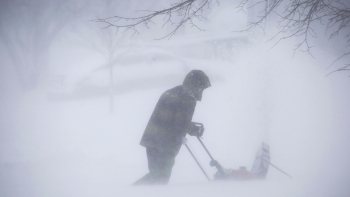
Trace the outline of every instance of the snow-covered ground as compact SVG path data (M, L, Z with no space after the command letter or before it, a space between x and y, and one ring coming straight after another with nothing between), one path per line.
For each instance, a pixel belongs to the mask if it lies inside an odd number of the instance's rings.
M3 78L2 89L6 93L2 95L1 126L2 136L1 141L0 188L2 196L64 197L73 196L255 196L345 196L350 193L345 182L349 180L348 140L349 116L348 105L349 94L348 79L340 75L325 77L327 71L317 65L317 61L306 55L290 58L290 52L284 49L289 47L282 44L271 50L260 44L254 44L241 50L233 61L223 61L219 59L203 60L186 59L188 68L177 70L177 75L172 81L156 86L150 85L121 94L115 94L114 114L110 113L108 96L91 99L81 99L61 101L47 100L47 91L39 90L24 93L20 91L11 69L3 68L8 74ZM193 120L204 123L206 129L203 140L212 154L224 167L237 169L240 165L251 169L255 152L263 141L271 146L271 162L292 175L292 180L271 167L266 181L236 182L208 182L186 149L182 148L177 158L169 186L139 187L131 187L131 183L147 173L147 163L145 149L138 144L146 124L161 93L166 90L181 83L187 72L192 69L203 69L212 80L212 87L204 92L203 101L198 103ZM120 74L133 79L148 77L162 80L170 74L157 66L133 65L119 70ZM209 175L213 175L216 171L209 166L209 158L196 140L188 136L191 145ZM168 62L163 62L165 68Z
M133 41L129 46L130 52L123 56L114 69L114 111L110 114L109 81L109 71L103 59L94 52L83 49L64 40L64 36L58 37L50 52L50 71L59 86L41 86L37 90L22 92L14 70L5 51L0 51L0 91L0 197L107 197L111 196L144 197L182 196L215 197L237 196L241 197L325 197L334 196L345 197L350 195L350 189L347 185L350 180L349 140L350 116L350 80L345 73L337 73L324 77L331 71L326 69L336 57L319 48L315 53L324 54L315 59L306 54L299 53L292 59L294 43L292 39L271 48L271 43L248 39L244 33L233 37L227 24L235 25L229 20L223 25L215 26L216 30L211 36L186 29L193 35L185 36L176 36L169 40L150 42ZM204 91L202 102L197 104L193 121L202 122L206 128L203 141L216 160L225 168L237 169L241 166L252 167L255 153L263 142L270 144L271 162L291 175L291 179L271 167L265 181L227 182L208 182L186 149L182 148L177 158L169 185L165 186L129 186L136 180L147 173L147 160L144 148L139 145L142 134L159 96L166 90L181 84L186 74L193 69L202 69L212 81L212 87ZM212 176L216 171L209 166L209 158L197 140L189 136L188 141L208 174ZM214 24L224 18L215 10ZM147 32L139 36L148 36L153 32ZM232 12L227 7L226 12Z

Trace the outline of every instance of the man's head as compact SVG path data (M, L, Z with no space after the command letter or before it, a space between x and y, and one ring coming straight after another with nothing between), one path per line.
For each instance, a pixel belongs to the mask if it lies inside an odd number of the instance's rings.
M194 96L194 97L197 101L201 101L202 95L203 90L211 86L209 79L205 73L203 71L199 70L191 70L187 75L184 80L183 85L191 90Z

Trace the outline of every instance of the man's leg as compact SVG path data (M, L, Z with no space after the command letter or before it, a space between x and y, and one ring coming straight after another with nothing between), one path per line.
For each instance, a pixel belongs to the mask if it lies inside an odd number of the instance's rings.
M152 163L154 163L156 158L156 154L153 148L146 147L146 152L148 163L148 167L150 172L145 175L141 178L132 184L133 185L150 185L155 184L155 180L154 176L151 172L151 169L153 169L155 164Z
M150 173L153 178L154 182L153 184L167 184L169 181L174 163L175 163L175 155L171 153L168 151L163 151L158 149L152 148L147 148L148 161L149 161L148 165L150 172Z
M170 179L172 169L175 162L175 155L167 151L163 151L155 148L147 147L146 148L148 163L148 167L150 172L140 179L133 184L134 185L139 185L146 184L150 185L155 184L167 184L169 181L169 177Z
M147 174L141 178L137 180L137 181L132 184L133 185L149 185L154 184L152 180L151 174L149 173Z

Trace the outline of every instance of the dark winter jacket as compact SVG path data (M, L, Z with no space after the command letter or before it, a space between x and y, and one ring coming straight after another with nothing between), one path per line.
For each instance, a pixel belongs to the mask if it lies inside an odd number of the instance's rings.
M142 137L140 144L146 147L151 147L171 152L176 155L180 148L182 143L182 139L189 131L191 124L192 117L196 106L196 101L191 90L181 85L164 92L161 96L155 108Z

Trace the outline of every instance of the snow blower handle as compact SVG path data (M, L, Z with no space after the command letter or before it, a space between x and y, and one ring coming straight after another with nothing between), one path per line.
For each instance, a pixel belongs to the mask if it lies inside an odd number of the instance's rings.
M209 181L211 181L211 180L208 175L207 175L205 171L199 162L196 158L194 154L193 154L191 150L187 144L187 140L184 136L182 139L182 143L186 146L187 150L189 151L191 155L194 159L197 164L200 168L201 170Z
M211 165L212 167L215 166L220 173L223 174L224 174L222 167L218 162L218 161L215 160L209 152L208 150L200 138L201 137L197 137L197 138L204 148L205 150L208 154L211 159L210 163L210 167Z

